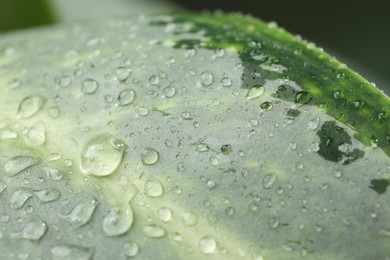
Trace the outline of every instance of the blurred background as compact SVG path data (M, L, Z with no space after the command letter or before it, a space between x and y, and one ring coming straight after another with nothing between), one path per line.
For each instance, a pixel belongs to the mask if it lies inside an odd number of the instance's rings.
M292 1L270 0L266 1L262 0L152 0L0 0L0 35L9 31L44 25L83 19L97 19L110 16L121 15L132 15L142 13L170 12L186 10L192 11L207 10L220 10L247 13L266 21L275 21L282 27L289 31L315 43L333 55L382 89L390 96L390 16L386 1L373 0L369 2L352 0L330 1L296 0Z

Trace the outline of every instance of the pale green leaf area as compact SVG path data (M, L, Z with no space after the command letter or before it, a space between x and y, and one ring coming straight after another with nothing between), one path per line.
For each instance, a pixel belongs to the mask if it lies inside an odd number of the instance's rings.
M367 146L355 138L355 128L336 120L320 107L306 104L310 97L305 95L300 84L281 75L289 69L276 62L264 64L251 80L264 82L251 88L244 87L244 67L237 47L216 50L203 48L174 48L178 39L210 40L203 32L191 32L192 23L174 23L170 16L140 16L136 18L120 18L55 27L4 35L0 42L0 259L265 259L388 259L390 255L389 239L390 233L389 192L377 192L369 187L371 179L389 179L389 156L376 145ZM288 86L299 93L296 103L274 96L281 86ZM150 26L151 21L167 21L166 26Z

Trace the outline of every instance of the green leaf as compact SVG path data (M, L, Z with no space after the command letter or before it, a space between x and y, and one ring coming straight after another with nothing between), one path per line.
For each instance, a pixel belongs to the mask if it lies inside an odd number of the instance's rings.
M390 230L389 197L389 99L379 90L323 51L271 24L238 14L204 13L115 18L46 28L4 35L0 41L0 258L83 259L126 259L130 257L145 259L301 259L304 255L308 259L384 259L390 256L389 239Z

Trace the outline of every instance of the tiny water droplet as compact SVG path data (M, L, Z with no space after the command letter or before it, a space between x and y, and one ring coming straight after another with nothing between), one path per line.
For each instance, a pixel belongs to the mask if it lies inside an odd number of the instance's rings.
M33 196L33 192L32 189L26 188L21 188L19 189L14 191L10 196L9 202L11 210L12 209L18 209L22 207L27 201L29 199Z
M232 81L231 79L227 77L223 77L220 82L221 86L226 87L230 87L232 85Z
M270 102L265 102L261 104L260 107L261 109L267 111L271 109L272 107L272 103Z
M200 143L196 145L196 151L201 152L205 152L210 150L210 148L207 144L203 143Z
M72 247L68 246L58 246L50 248L50 251L54 260L89 260L92 258L93 254L93 250L88 248L79 247L73 246Z
M18 174L24 170L39 163L40 159L30 156L25 156L21 155L23 156L17 156L12 158L6 162L4 167L5 169L4 175L11 177L14 176Z
M141 116L146 116L150 113L149 112L148 108L140 106L136 106L138 107L135 107L137 114Z
M246 97L249 100L251 100L259 97L263 95L265 91L264 87L260 85L255 85L250 89L249 90Z
M159 238L165 236L166 233L164 229L156 225L148 225L143 228L145 235L152 238Z
M116 77L118 80L123 82L126 81L129 76L131 72L131 69L126 67L118 67L116 70Z
M29 96L24 99L21 102L18 109L18 115L23 118L29 118L39 112L45 101L45 99L43 97L39 96Z
M0 179L0 194L7 188L6 184Z
M159 159L159 153L154 149L149 147L144 149L143 149L141 153L141 161L142 161L144 165L152 165L157 163Z
M214 238L210 236L203 236L199 241L198 246L200 251L205 254L211 254L215 252L217 247L217 246L216 242Z
M154 85L158 85L160 81L159 77L157 75L153 75L151 76L150 76L149 80L150 84Z
M227 155L231 153L232 152L232 148L230 144L226 144L221 147L221 152L225 155Z
M54 181L57 181L62 180L63 176L63 175L58 169L54 168L52 168L44 167L43 169L45 172L48 178Z
M198 220L198 218L196 214L191 212L186 212L182 214L183 223L187 226L193 226L197 224Z
M205 71L201 73L200 78L200 82L202 86L207 87L213 84L214 80L214 78L211 72L207 71Z
M126 242L122 247L122 251L124 255L129 257L133 257L137 255L139 251L139 247L137 243L133 242Z
M60 192L57 189L53 188L49 188L47 189L35 191L35 193L39 200L43 203L52 202L58 200L60 196Z
M52 107L48 109L48 113L51 118L55 119L59 117L60 113L60 111L58 107Z
M145 183L144 191L147 196L152 197L160 197L164 192L164 188L160 182L154 180L150 180Z
M340 90L333 92L333 95L335 99L343 99L344 97L344 92Z
M94 138L86 144L83 148L81 158L81 168L83 172L89 175L100 176L106 176L112 174L118 167L121 164L123 155L125 148L124 142L113 137L108 135L102 135Z
M39 122L35 124L28 130L26 135L27 139L27 143L33 146L40 146L44 144L46 140L45 126L44 125L42 122Z
M96 92L98 88L99 85L97 81L93 79L85 79L87 80L83 80L81 86L81 92L83 92L85 94L92 94Z
M295 98L295 103L301 104L305 104L309 103L312 99L312 97L308 92L304 91L300 91L296 93Z
M267 189L271 188L276 181L277 180L277 176L275 174L271 173L267 175L266 175L263 180L263 186L266 190Z
M72 79L68 76L61 76L58 81L59 85L64 88L70 86L70 85L72 81Z
M215 156L211 156L209 159L210 164L214 166L216 166L220 163L219 162L218 158L214 157Z
M206 183L207 188L212 189L216 187L216 182L213 180L207 180Z
M164 96L168 98L170 98L174 97L176 93L176 89L174 87L170 86L169 86L165 88L164 91Z
M61 217L70 223L73 227L78 228L89 222L96 208L99 203L96 199L88 197L84 199L84 202L77 204L68 215L61 215Z
M316 118L313 119L308 121L308 129L311 130L316 130L318 128L320 120L317 116Z
M102 228L106 235L111 236L117 236L126 233L130 228L134 220L133 215L132 209L128 206L124 208L114 208L110 209L106 216L104 218L102 224Z
M124 89L126 90L121 91L118 97L119 105L121 106L125 106L131 104L134 100L135 96L135 92L133 90L129 89Z
M161 207L163 208L158 209L157 214L159 219L164 222L170 222L172 219L172 210L166 207Z

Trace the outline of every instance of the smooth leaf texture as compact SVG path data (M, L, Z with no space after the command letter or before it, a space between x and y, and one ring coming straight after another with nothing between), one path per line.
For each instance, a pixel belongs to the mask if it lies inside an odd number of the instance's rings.
M287 33L273 24L267 24L249 17L216 13L124 18L67 25L6 35L0 39L0 259L126 259L132 257L143 259L352 259L386 259L390 257L390 220L387 189L389 174L389 98L344 65L314 46Z

